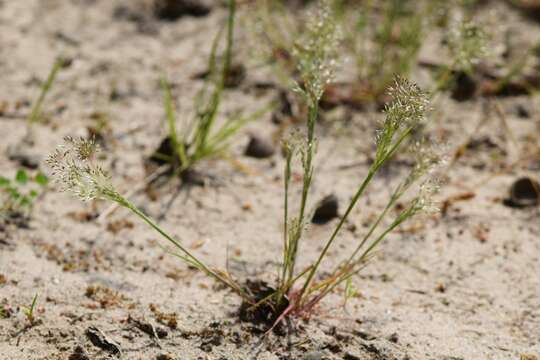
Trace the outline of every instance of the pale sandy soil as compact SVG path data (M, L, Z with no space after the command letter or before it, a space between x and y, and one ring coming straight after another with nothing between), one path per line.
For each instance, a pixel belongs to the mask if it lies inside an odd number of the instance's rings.
M331 295L309 323L299 322L289 337L262 336L238 321L239 299L171 257L158 246L163 243L154 232L124 210L118 210L101 223L83 216L105 210L107 203L86 204L51 188L37 200L28 229L9 227L0 232L0 273L7 281L0 285L0 301L12 314L0 322L0 359L76 359L75 347L83 347L90 359L114 358L112 354L91 344L85 332L94 325L119 344L126 359L516 359L525 354L540 356L540 213L539 207L516 209L502 205L512 182L524 174L540 180L540 159L515 162L528 149L540 146L539 98L521 96L496 99L510 131L505 131L500 118L492 109L487 124L479 132L474 129L488 107L483 99L458 103L444 96L437 100L431 132L446 135L450 150L470 139L490 139L495 145L469 150L449 171L439 199L471 192L475 197L451 205L445 215L431 216L410 224L388 238L380 254L355 281L360 295L342 308L342 295ZM35 126L35 145L25 150L39 159L41 168L47 171L43 161L65 135L85 135L93 113L104 113L110 120L111 130L106 147L106 163L123 193L142 183L145 159L157 146L165 133L159 78L163 68L172 80L184 117L192 108L191 94L202 84L192 76L204 70L211 40L226 14L218 5L206 18L185 17L168 24L151 19L138 23L113 16L116 7L130 1L0 0L0 101L8 105L0 119L0 174L12 176L20 165L7 154L20 144L26 132L25 116L57 54L73 59L71 66L62 71L45 105L46 123ZM283 158L278 154L260 161L242 155L250 132L266 136L277 130L268 114L241 132L231 148L232 160L220 159L200 164L199 170L211 179L205 187L184 187L160 223L212 265L224 267L228 247L230 269L237 277L272 280L281 249ZM326 116L338 119L336 126L320 126L316 177L311 205L324 196L335 192L342 210L367 168L376 121L382 115L372 112L348 112L337 109ZM324 266L329 268L351 249L407 167L401 163L379 177L355 212ZM276 96L275 90L255 91L252 84L264 77L265 71L248 69L248 77L240 87L226 91L223 112L258 109ZM132 200L153 217L160 217L178 183L162 185L154 202L144 194L135 195ZM310 227L301 250L304 264L313 259L333 228L332 223ZM506 24L526 33L538 34L538 26L504 7L493 6ZM29 304L37 292L37 325L27 328L20 306ZM137 328L129 318L151 323L168 334L158 341ZM176 314L176 328L161 324L152 303L162 312ZM519 105L529 110L530 117L520 118L515 108ZM120 224L115 234L107 224ZM109 100L113 88L118 97Z

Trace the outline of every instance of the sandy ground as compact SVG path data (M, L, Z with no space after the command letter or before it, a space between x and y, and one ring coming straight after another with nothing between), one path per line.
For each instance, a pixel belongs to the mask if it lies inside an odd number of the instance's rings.
M310 322L296 322L296 330L287 338L271 335L266 338L238 320L239 299L162 251L159 236L127 212L119 209L100 223L94 217L108 207L108 203L84 203L50 188L37 201L27 230L10 226L0 231L0 300L11 316L0 320L0 359L108 359L117 356L92 344L87 331L97 328L118 345L125 359L517 359L525 354L540 356L540 210L536 207L519 209L503 206L511 183L522 175L540 179L540 159L521 159L527 148L538 148L540 129L539 100L527 96L456 102L444 96L437 100L432 133L444 134L451 150L469 140L478 140L448 172L439 200L466 194L475 194L450 205L445 213L412 222L389 237L380 254L354 281L360 293L343 307L340 293L331 295ZM110 119L105 161L122 193L142 183L145 159L156 148L165 133L159 78L163 68L172 80L182 116L190 115L193 94L202 84L192 76L204 70L211 39L224 19L225 10L215 6L208 17L184 17L174 22L159 22L148 15L130 21L131 10L145 14L145 7L121 0L0 0L0 102L7 106L0 116L0 173L12 176L20 165L7 155L18 150L26 131L25 116L56 56L60 54L74 61L61 73L45 104L46 122L34 126L35 145L23 150L46 170L43 160L66 135L85 135L97 113ZM281 249L283 159L278 155L260 161L242 155L250 133L266 135L277 131L269 113L243 130L232 145L231 158L204 162L197 168L210 179L205 187L183 187L159 223L214 266L225 267L228 252L230 270L239 278L272 279ZM326 117L349 120L320 127L316 177L311 204L332 192L337 196L342 210L367 169L378 113L336 110ZM362 234L408 166L397 165L375 181L358 207L324 267L337 263ZM226 91L223 113L260 108L276 96L275 90L255 91L253 85L265 72L248 69L248 77L239 88ZM131 199L151 216L160 218L178 185L174 181L157 189L157 201L139 193ZM301 250L304 264L315 258L336 221L310 227ZM37 293L37 324L29 328L20 306L29 304ZM525 20L505 7L496 7L510 27ZM142 330L143 324L152 324L161 340ZM538 26L529 22L520 29L538 32ZM476 131L476 126L485 115L488 124ZM528 110L529 117L520 117L519 107ZM493 110L496 102L502 116Z

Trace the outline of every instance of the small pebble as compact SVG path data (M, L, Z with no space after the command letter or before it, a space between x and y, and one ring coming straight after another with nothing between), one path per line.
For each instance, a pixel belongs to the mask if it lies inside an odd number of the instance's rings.
M276 152L271 142L268 140L255 135L252 135L244 153L247 156L257 158L267 158L272 156Z
M159 354L156 358L156 360L174 360L174 359L171 355L167 354Z
M451 96L454 100L459 101L466 101L471 99L476 95L477 85L475 81L471 76L464 72L460 72L455 75L455 84Z
M68 359L71 360L90 360L89 356L85 349L81 346L80 345L76 346L72 353L69 357Z
M27 149L21 148L21 146L14 147L9 147L7 151L8 156L9 160L17 162L22 166L29 169L37 169L39 166L40 158L39 156L28 151Z
M518 103L515 107L515 110L518 117L523 119L530 118L530 112L528 108L523 104L522 103Z
M212 9L210 0L155 0L154 5L154 13L157 18L161 20L174 21L184 16L202 17L208 15Z
M316 224L324 224L339 216L338 213L338 198L333 194L331 194L322 199L319 203L316 209L313 217L312 222Z
M540 183L537 181L528 177L522 177L517 180L511 185L510 192L510 197L504 201L504 204L511 207L520 207L535 206L540 203Z
M394 343L398 343L399 339L399 337L397 333L392 333L388 338L388 340Z

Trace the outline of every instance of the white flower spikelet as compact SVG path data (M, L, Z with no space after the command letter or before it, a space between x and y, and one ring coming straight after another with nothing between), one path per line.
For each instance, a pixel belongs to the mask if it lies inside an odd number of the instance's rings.
M395 141L397 137L405 131L411 131L419 126L425 120L425 114L429 108L429 101L427 95L415 84L404 78L398 76L389 90L389 94L392 98L391 102L385 106L385 118L381 125L381 129L376 133L376 143L377 147L376 154L376 159L381 160L385 158Z
M413 202L412 209L414 215L418 213L427 213L431 214L439 212L439 208L436 204L434 200L434 196L439 192L440 186L436 180L432 179L428 179L421 184L419 191L417 196Z
M55 152L48 157L47 163L52 169L52 175L56 182L61 186L61 190L69 192L86 201L94 199L104 199L114 201L120 203L126 202L113 187L110 176L107 171L92 161L99 149L95 141L82 138L75 138L67 137L63 139L65 143L57 148Z
M295 85L294 90L307 95L309 101L316 102L321 98L327 85L333 81L335 70L337 66L338 50L338 45L341 41L342 36L335 21L333 12L328 1L322 1L316 12L310 14L306 26L306 33L296 42L293 50L293 54L296 59L298 68L302 78L303 86Z

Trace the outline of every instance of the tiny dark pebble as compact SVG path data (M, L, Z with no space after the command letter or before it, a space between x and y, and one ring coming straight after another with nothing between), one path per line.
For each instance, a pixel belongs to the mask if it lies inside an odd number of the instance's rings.
M174 359L171 355L167 354L161 354L156 357L156 360L174 360Z
M69 356L68 360L90 360L89 356L86 351L82 346L79 345L74 348L73 353Z
M255 135L252 135L244 153L247 156L257 158L267 158L272 156L276 152L271 142L268 140Z
M454 100L459 101L464 101L472 99L476 95L477 85L475 81L470 75L465 72L457 72L454 79L455 81L454 87L452 90L451 96Z
M523 119L528 118L530 118L530 113L526 106L520 103L519 103L515 106L515 110L518 117Z
M362 330L355 330L353 331L354 335L358 336L364 340L371 341L371 340L375 340L377 337L375 335Z
M241 63L233 63L229 69L228 73L226 74L225 81L225 86L228 88L234 88L240 86L245 79L247 75L247 71L245 66Z
M515 207L520 208L530 206L537 206L540 202L540 183L537 181L528 177L522 177L517 180L511 185L510 192L510 197L504 200L504 205L511 207Z
M39 166L40 158L38 155L32 154L26 150L21 148L19 146L15 147L11 147L7 150L9 160L17 162L22 166L29 169L37 169Z
M233 62L229 68L225 78L225 84L224 82L225 87L230 88L234 88L240 86L245 79L247 75L247 71L245 66L241 63L237 62ZM205 71L198 73L193 76L194 79L208 79L211 74L209 70L205 70Z
M333 194L331 194L322 199L319 203L312 218L312 222L316 224L324 224L339 216L338 213L338 198Z
M349 352L347 352L343 357L344 360L361 360L361 358Z
M293 108L294 107L293 102L294 101L288 91L280 91L276 101L280 104L277 110L273 112L272 118L272 122L277 125L281 124L286 121L286 119L293 117L294 113Z
M101 330L93 326L87 328L85 333L87 337L93 345L104 350L121 357L122 353L120 346L115 342L107 337Z
M392 333L389 337L388 335L388 340L394 343L398 343L399 339L399 337L397 333Z
M204 187L205 186L207 182L207 178L201 173L195 170L190 169L186 169L181 175L182 181L187 184L194 186L200 186Z
M202 17L207 15L210 13L211 9L210 1L204 0L155 0L154 5L154 13L157 18L161 20L174 21L184 16Z

